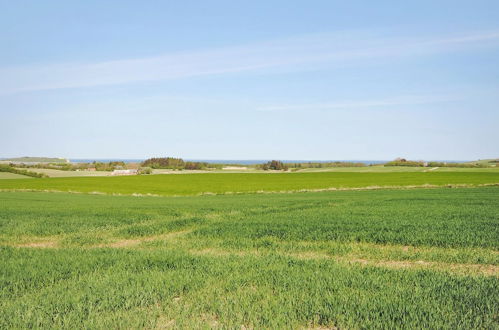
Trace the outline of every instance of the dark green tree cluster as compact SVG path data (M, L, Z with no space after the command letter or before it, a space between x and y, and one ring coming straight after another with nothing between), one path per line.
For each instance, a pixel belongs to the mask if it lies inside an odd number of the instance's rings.
M208 167L208 163L204 162L195 162L187 161L187 162L180 158L168 157L164 157L162 158L152 158L148 159L141 163L141 167L149 167L155 169L166 169L185 170L199 170L204 169Z
M289 168L282 162L277 160L273 160L261 165L261 169L266 170L286 170Z
M199 170L204 169L208 167L208 163L202 162L193 162L187 161L189 162L185 162L185 166L184 169L189 170Z
M151 168L149 167L142 167L138 169L138 174L149 175L147 174L152 174L153 172Z
M86 170L90 168L94 168L98 171L112 171L116 169L122 169L126 168L126 164L121 161L114 161L106 163L104 162L97 162L95 161L91 163L78 163L74 164L70 163L50 163L28 164L10 164L10 166L14 166L20 168L35 168L52 169L69 171L82 170Z
M146 160L141 163L141 166L145 167L149 167L155 169L163 168L166 169L180 169L184 167L185 166L185 162L180 158L166 157L162 157L164 158L151 158Z
M417 167L421 167L425 166L425 163L422 161L413 161L402 159L396 159L398 160L391 161L384 164L384 166L402 166Z
M68 171L70 170L74 170L74 165L70 163L43 163L33 164L15 163L11 163L10 166L14 166L18 168L34 168L51 169L64 170Z
M346 162L336 161L334 162L314 162L292 163L285 163L286 166L290 168L304 169L309 168L321 168L342 167L363 167L367 166L363 163L355 162Z
M112 171L118 169L124 169L126 168L126 164L124 162L120 161L112 161L107 163L94 161L94 162L89 165L89 167L87 164L87 168L93 167L98 171Z

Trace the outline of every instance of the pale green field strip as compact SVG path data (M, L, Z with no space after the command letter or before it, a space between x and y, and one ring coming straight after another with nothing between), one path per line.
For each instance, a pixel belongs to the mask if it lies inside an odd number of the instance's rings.
M8 172L0 172L0 179L25 179L30 178L32 177L17 174Z
M285 192L335 189L368 188L460 185L470 185L499 184L499 172L399 172L377 173L331 172L319 172L315 173L211 173L180 175L163 175L107 177L49 178L30 180L0 180L0 190L16 190L65 191L75 192L119 194L145 194L168 196L268 192Z

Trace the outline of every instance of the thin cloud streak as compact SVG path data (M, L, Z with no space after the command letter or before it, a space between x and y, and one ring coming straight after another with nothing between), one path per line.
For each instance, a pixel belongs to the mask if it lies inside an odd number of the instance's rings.
M301 111L306 110L310 111L323 110L337 110L364 109L397 106L409 106L438 103L443 102L450 102L459 100L462 98L449 96L435 96L413 95L401 96L394 98L377 99L373 100L351 101L347 101L324 103L298 104L299 105L281 105L263 106L256 109L257 111L266 112L289 111Z
M59 64L43 66L34 66L7 68L0 68L0 93L5 94L29 91L86 87L132 83L136 82L178 79L200 76L231 74L282 68L290 70L306 70L308 65L323 65L340 64L350 61L359 61L363 59L422 55L455 50L492 43L496 44L499 40L499 31L459 36L419 39L382 38L357 32L344 32L340 34L327 34L307 36L254 44L193 52L182 52L147 58L118 60L93 63Z

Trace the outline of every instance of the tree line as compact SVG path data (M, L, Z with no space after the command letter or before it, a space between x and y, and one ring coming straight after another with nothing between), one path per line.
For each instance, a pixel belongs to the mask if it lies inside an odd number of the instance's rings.
M38 178L48 177L48 176L42 173L38 173L22 169L18 169L13 167L9 165L0 164L0 172L6 172L27 176Z
M401 158L399 158L392 161L385 163L384 166L398 166L421 167L443 167L466 168L484 168L489 167L489 165L480 163L452 163L433 161L426 162L424 161L418 161L408 160Z
M11 163L10 166L14 166L20 168L34 168L51 169L69 171L83 170L94 169L97 171L112 171L116 169L126 169L126 165L123 161L100 162L95 161L91 163L50 163L28 164L22 164L24 163L15 164Z
M355 162L344 162L340 161L330 162L309 162L289 163L285 163L281 161L277 160L273 160L266 163L262 164L256 166L257 169L268 170L281 170L285 171L289 169L297 170L301 169L314 168L320 168L343 167L362 167L367 166L363 163Z
M158 158L150 158L142 162L141 165L143 167L148 167L154 169L163 169L184 170L200 170L208 168L209 164L206 162L199 162L185 161L181 158L167 157L160 157Z

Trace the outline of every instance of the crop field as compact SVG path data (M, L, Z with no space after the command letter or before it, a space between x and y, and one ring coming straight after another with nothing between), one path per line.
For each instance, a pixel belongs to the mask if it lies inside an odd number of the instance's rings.
M98 192L114 194L148 194L168 196L261 192L277 192L309 190L359 188L370 187L391 187L432 185L436 186L451 185L466 185L499 184L499 172L397 172L375 173L333 172L315 172L313 173L206 173L179 175L162 175L110 177L45 178L33 180L0 180L0 190L11 190L20 189L88 192Z
M29 171L37 173L45 174L49 177L72 177L93 176L109 176L111 172L105 171L69 171L53 169L35 168L29 168Z
M378 166L352 167L340 167L312 168L300 169L296 171L300 173L321 172L402 172L480 172L499 173L499 167L469 168L445 167L432 168L424 167L396 166L389 166L385 167L380 165ZM111 171L73 171L38 168L29 168L29 171L43 174L49 177L84 177L107 176L111 175ZM241 169L234 167L230 169L191 170L187 171L182 171L167 169L152 169L153 174L179 174L216 173L265 173L264 171L257 169L244 167ZM0 179L5 178L16 178L15 176L7 177L3 177L0 173ZM24 177L20 175L18 178Z
M30 177L18 174L6 172L0 172L0 179L21 179L32 178Z
M476 187L322 192L173 197L143 197L31 192L0 192L0 328L350 328L440 328L455 329L498 328L499 307L499 187ZM460 176L433 176L422 179L418 176L396 176L389 183L421 184L432 178L435 185L466 179ZM144 178L164 178L162 186L190 176L159 176L115 178L127 183ZM498 177L470 176L467 183L485 183ZM32 179L25 182L60 182L69 185L75 182L56 179ZM267 175L270 189L280 175ZM99 186L90 180L85 187L91 189ZM190 185L184 192L200 192ZM117 184L117 189L128 191L125 184ZM353 180L349 177L343 177L342 185ZM365 179L362 184L373 184L372 179ZM1 180L17 184L22 180ZM162 187L163 194L172 191ZM97 181L111 178L90 178Z

